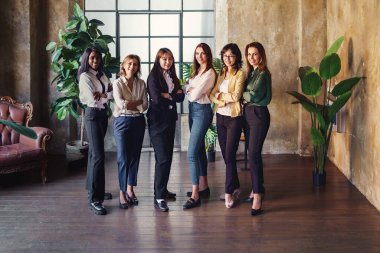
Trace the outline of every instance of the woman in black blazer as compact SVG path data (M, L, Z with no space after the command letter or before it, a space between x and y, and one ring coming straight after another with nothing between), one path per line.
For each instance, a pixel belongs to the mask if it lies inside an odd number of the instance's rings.
M169 178L173 152L176 121L178 117L177 114L176 103L183 102L185 96L180 86L179 80L176 74L174 60L172 52L167 48L160 48L157 54L154 65L148 77L147 83L149 98L149 106L147 114L148 122L148 126L150 137L155 153L155 169L154 192L155 196L154 201L154 207L166 213L169 209L165 201L168 198L174 198L177 194L167 191L167 185Z

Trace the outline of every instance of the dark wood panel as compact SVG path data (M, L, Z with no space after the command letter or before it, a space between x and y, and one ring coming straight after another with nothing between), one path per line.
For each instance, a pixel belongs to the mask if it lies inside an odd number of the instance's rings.
M89 211L86 202L87 194L84 188L85 168L66 169L64 157L51 156L49 167L49 182L45 185L40 184L38 172L34 171L0 177L0 252L252 252L380 252L380 214L365 198L330 162L327 168L327 185L319 189L313 189L311 175L312 159L293 155L264 155L266 196L263 204L264 215L256 217L250 217L250 204L240 203L234 208L226 209L219 196L224 190L224 180L225 170L223 161L219 153L216 162L209 165L210 198L202 201L200 208L183 211L182 206L186 199L186 191L191 189L186 153L175 153L169 185L169 189L177 193L177 200L169 202L170 213L156 212L153 205L154 154L147 152L142 155L136 193L140 201L140 205L124 211L118 208L118 184L115 154L111 153L107 154L106 172L106 189L114 194L114 199L103 202L110 214L103 216L96 216ZM244 198L250 191L250 176L248 171L238 171ZM243 161L239 159L239 167L243 167Z

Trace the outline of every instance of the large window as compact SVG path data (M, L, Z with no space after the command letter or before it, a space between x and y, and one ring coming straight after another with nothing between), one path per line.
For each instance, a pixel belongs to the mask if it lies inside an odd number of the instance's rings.
M110 47L111 53L122 59L129 54L136 54L141 57L142 65L142 77L145 81L154 62L156 54L159 48L166 47L172 51L176 62L177 74L181 79L182 75L180 67L183 62L188 63L192 62L194 49L197 44L201 42L205 42L210 46L212 50L215 50L214 32L214 12L215 0L85 0L85 10L86 16L90 19L98 19L105 23L105 26L98 28L104 33L114 37L116 44ZM178 112L184 113L188 113L188 103L186 99L184 102L178 105ZM179 120L178 123L175 144L176 147L180 147L180 128L181 124ZM144 138L144 147L149 147L150 142L149 138Z

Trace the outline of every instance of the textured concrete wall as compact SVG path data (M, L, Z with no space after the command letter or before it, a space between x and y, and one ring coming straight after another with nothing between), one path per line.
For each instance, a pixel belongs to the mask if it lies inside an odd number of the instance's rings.
M327 2L327 33L328 45L341 35L345 35L345 40L340 52L342 60L342 70L336 81L355 75L363 76L367 78L355 88L352 98L346 106L344 112L346 120L344 133L333 133L330 149L329 157L347 177L367 198L376 208L380 210L380 136L379 132L380 126L379 116L380 110L379 98L380 94L380 77L379 73L380 65L380 51L379 47L380 37L380 2L376 0L359 1L351 0L337 0Z
M305 64L313 65L326 49L325 43L326 39L325 1L304 1L294 0L288 1L274 0L270 2L263 0L241 0L238 5L234 0L216 0L216 10L216 52L220 51L224 44L231 42L237 43L244 55L245 45L253 41L258 41L262 43L266 50L269 68L272 73L273 99L269 107L271 115L271 124L264 148L263 153L295 153L306 154L310 153L309 136L309 129L304 126L308 121L308 115L303 113L299 107L290 103L294 100L288 95L284 93L288 90L299 90L298 73L298 66ZM217 42L223 40L223 44Z
M30 54L30 43L31 39L30 34L30 20L29 1L21 0L5 0L1 2L0 15L0 22L3 26L0 30L0 36L1 40L0 45L0 95L7 95L23 102L29 101L30 97L30 67L31 63Z

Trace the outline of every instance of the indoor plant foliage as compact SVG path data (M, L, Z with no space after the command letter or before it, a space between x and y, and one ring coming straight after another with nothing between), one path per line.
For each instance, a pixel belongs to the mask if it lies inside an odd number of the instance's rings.
M84 107L79 100L79 89L77 75L81 60L81 56L86 48L91 47L96 47L103 53L104 71L109 78L115 73L119 71L119 59L112 57L109 51L108 44L115 42L111 36L102 34L98 27L105 24L97 19L88 20L81 9L78 4L75 4L73 10L73 16L68 22L65 27L65 31L60 30L58 36L58 42L52 41L46 46L46 50L51 52L51 67L56 76L51 83L56 83L57 91L63 95L56 99L51 105L51 114L56 113L58 120L64 120L68 114L79 120L81 114L83 119L83 111ZM81 122L81 142L83 145L83 120Z
M337 84L333 86L333 78L341 71L341 60L337 53L344 39L343 36L336 40L328 50L320 63L319 71L315 68L309 66L299 67L299 75L301 82L301 87L302 93L295 91L288 91L286 92L298 100L293 103L300 103L306 111L310 112L311 120L311 139L314 151L314 172L315 176L322 176L321 184L325 184L325 167L327 156L328 147L329 147L332 128L336 113L344 106L351 96L353 87L360 81L361 77L352 77L341 81ZM319 184L314 181L315 184Z

